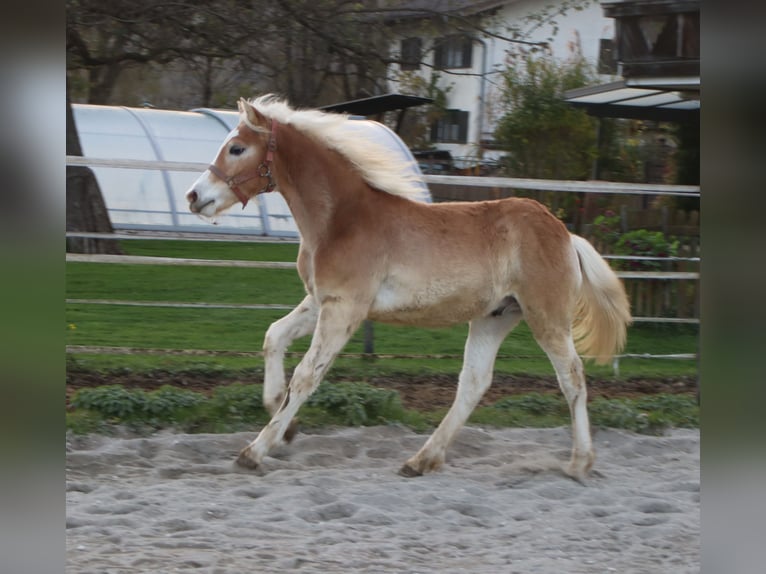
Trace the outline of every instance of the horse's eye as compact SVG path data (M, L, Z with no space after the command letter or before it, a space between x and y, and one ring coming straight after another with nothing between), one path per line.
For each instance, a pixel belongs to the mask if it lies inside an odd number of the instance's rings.
M230 147L229 152L232 155L238 156L242 154L245 150L245 147L235 144Z

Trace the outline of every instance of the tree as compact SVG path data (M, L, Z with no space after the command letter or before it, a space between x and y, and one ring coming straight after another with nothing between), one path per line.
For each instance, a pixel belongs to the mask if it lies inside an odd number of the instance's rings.
M113 229L109 217L98 183L91 169L84 166L66 166L66 231L113 233ZM102 253L121 254L121 249L117 241L69 237L67 241L67 251L81 253ZM66 108L66 155L82 156L81 144L75 127L70 99L67 95Z
M247 54L252 47L251 30L239 16L241 11L236 0L221 0L212 4L198 0L153 1L149 0L112 0L108 3L97 0L67 0L67 69L74 91L89 103L108 104L119 79L130 69L149 66L165 66L186 58L206 58L229 59Z
M596 152L595 120L582 111L567 104L562 98L564 91L593 83L592 73L587 62L579 54L567 61L562 62L543 52L520 51L510 57L508 66L503 75L503 102L507 111L499 122L495 132L496 142L509 152L505 165L508 175L519 177L559 179L586 179L589 175Z
M396 80L404 92L410 95L427 97L433 100L429 105L416 108L409 112L398 134L409 147L415 150L426 150L434 147L430 139L430 126L444 115L447 109L447 97L452 88L450 85L445 88L439 88L440 74L434 73L427 79L418 74L410 72L400 72Z
M513 29L506 37L481 26L486 12L475 12L468 2L456 2L446 9L440 4L392 0L219 0L212 3L205 0L66 0L67 100L100 104L139 105L156 98L155 106L182 108L231 106L238 97L275 91L295 105L311 107L373 95L385 90L391 65L401 63L401 56L390 52L390 26L407 18L408 25L440 31L490 36L521 45L534 46ZM72 192L67 194L67 214L84 218L83 205L95 210L89 223L72 221L73 229L110 229L106 211L99 208L91 172L74 169L68 171ZM534 25L549 21L552 15L546 14ZM424 52L422 64L430 67ZM439 113L438 105L428 112ZM70 132L76 137L73 123Z
M223 0L213 3L196 0L157 1L149 0L119 0L108 2L93 0L67 0L67 67L77 99L98 104L112 103L112 97L122 78L137 70L153 75L159 83L164 75L169 75L195 90L177 90L177 100L187 103L191 91L191 106L210 105L216 99L217 83L227 84L228 100L235 100L241 87L250 92L277 91L299 106L316 106L327 92L341 93L350 98L372 93L382 84L388 59L385 29L381 24L382 13L367 9L358 1L302 0L261 0L254 2Z
M285 96L293 105L310 107L377 94L385 88L391 64L400 63L400 55L390 53L391 24L403 22L420 29L438 29L440 34L461 33L493 37L521 45L539 45L525 40L515 28L503 36L482 25L484 12L476 14L467 1L444 5L397 0L219 0L213 3L200 0L67 0L67 67L75 101L109 105L122 84L130 86L118 103L136 106L162 93L162 106L183 108L231 104L240 96L273 91ZM555 15L546 13L540 20L547 22ZM147 85L151 82L160 87L155 90ZM141 83L130 75L140 74Z

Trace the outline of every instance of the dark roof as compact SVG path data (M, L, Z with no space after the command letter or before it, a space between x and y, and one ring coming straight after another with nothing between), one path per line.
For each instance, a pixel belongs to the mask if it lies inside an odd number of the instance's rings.
M340 113L347 113L353 115L369 116L379 114L387 111L400 110L433 102L432 98L392 93L383 95L376 96L329 105L318 108L324 111Z
M481 13L485 11L494 9L508 3L508 0L503 1L497 0L406 0L392 6L386 17L387 20L405 20L415 18L431 17L435 14L447 14L464 16Z
M700 12L700 0L603 0L601 4L605 16L611 18L615 18L627 16L646 16L654 14L663 14L685 12Z

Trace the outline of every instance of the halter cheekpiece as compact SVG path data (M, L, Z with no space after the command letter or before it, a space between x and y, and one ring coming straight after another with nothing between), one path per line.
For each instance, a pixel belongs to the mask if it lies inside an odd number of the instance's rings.
M261 162L255 171L248 174L244 174L227 176L224 172L212 164L208 166L209 171L222 180L223 180L242 204L244 209L250 199L240 190L239 186L244 183L256 177L267 178L268 182L264 188L257 192L254 196L265 193L274 191L276 184L273 179L273 175L271 171L271 167L276 149L276 134L279 123L272 118L271 125L271 130L267 144L267 152L263 162Z

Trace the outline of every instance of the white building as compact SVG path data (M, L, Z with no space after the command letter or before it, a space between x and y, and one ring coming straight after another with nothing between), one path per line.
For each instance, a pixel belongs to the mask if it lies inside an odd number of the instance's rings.
M448 114L432 127L431 142L439 149L449 151L456 160L456 167L468 167L476 164L480 156L486 159L498 157L502 152L483 150L481 145L492 142L494 130L501 115L498 104L501 87L501 73L507 66L509 49L516 45L504 39L511 35L509 28L518 29L526 42L548 42L550 52L558 59L565 60L580 52L596 69L601 52L608 53L614 39L614 19L603 17L603 10L598 0L578 3L587 5L581 10L569 9L565 14L555 16L545 23L536 24L529 19L530 15L556 12L572 1L562 0L529 0L481 1L438 0L407 3L412 9L398 18L394 28L396 32L393 51L414 64L395 65L391 71L418 74L428 81L434 73L440 74L436 85L442 89L450 88L447 94ZM423 27L424 18L433 19L435 11L478 19L487 33L477 32L444 36L438 35L438 24ZM394 80L391 91L398 92L407 91ZM609 81L613 76L602 76L603 81ZM426 65L418 65L421 55Z

